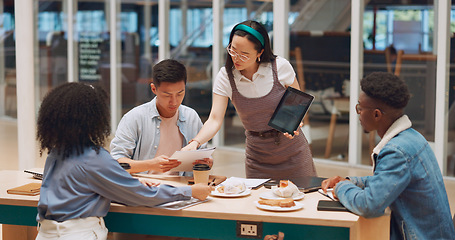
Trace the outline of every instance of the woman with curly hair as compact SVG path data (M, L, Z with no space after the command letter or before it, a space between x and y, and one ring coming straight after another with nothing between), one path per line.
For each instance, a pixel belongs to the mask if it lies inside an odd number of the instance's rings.
M104 224L103 218L108 212L111 201L133 206L145 206L152 207L167 202L179 200L187 200L193 197L200 199L205 199L212 189L206 185L200 184L183 187L175 187L167 185L160 185L147 181L141 182L134 178L119 165L103 147L105 139L110 135L109 114L106 94L101 88L81 83L66 83L52 90L44 99L39 111L37 137L40 143L40 152L47 150L48 154L44 170L44 177L41 189L37 219L39 223L39 231L37 239L106 239L108 231Z

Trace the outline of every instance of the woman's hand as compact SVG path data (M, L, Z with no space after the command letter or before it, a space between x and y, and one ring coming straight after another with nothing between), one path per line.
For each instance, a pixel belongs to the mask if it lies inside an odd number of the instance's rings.
M197 141L193 141L191 142L187 145L180 150L182 151L188 151L197 150L199 143Z
M293 136L290 134L286 132L285 134L284 132L284 136L285 136L289 139L293 139L295 135L296 136L299 135L299 129L303 127L303 123L302 121L299 125L298 129L295 131L294 132L294 136Z
M264 240L283 240L284 238L284 234L283 232L279 232L278 235L266 235L264 238Z
M160 182L149 179L143 178L138 178L138 179L144 186L149 187L155 187L160 185Z
M206 184L200 183L196 184L191 186L192 192L192 197L196 198L200 200L205 200L210 193L210 192L214 190L214 187Z

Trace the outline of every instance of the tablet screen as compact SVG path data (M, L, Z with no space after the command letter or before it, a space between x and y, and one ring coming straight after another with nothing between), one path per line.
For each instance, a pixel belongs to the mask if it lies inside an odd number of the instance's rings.
M309 108L314 98L312 95L303 92L291 87L288 87L285 92L273 114L268 124L270 126L282 132L286 132L293 135Z

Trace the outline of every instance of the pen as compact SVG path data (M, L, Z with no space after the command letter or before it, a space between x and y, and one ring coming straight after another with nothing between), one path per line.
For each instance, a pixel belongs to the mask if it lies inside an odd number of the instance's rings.
M216 178L213 178L209 185L210 186L214 186L215 184L215 182Z
M322 189L318 189L320 190L318 192L323 195L327 197L333 201L338 201L334 199L332 191L333 193L333 190L332 189L328 189L327 192L328 193L324 193Z

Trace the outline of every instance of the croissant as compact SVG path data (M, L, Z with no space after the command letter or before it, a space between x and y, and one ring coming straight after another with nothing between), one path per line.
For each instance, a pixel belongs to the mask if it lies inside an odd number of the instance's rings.
M294 194L299 192L299 190L297 186L290 181L288 180L281 180L280 183L280 187L273 190L273 193L278 196L281 197L288 198L293 196Z

